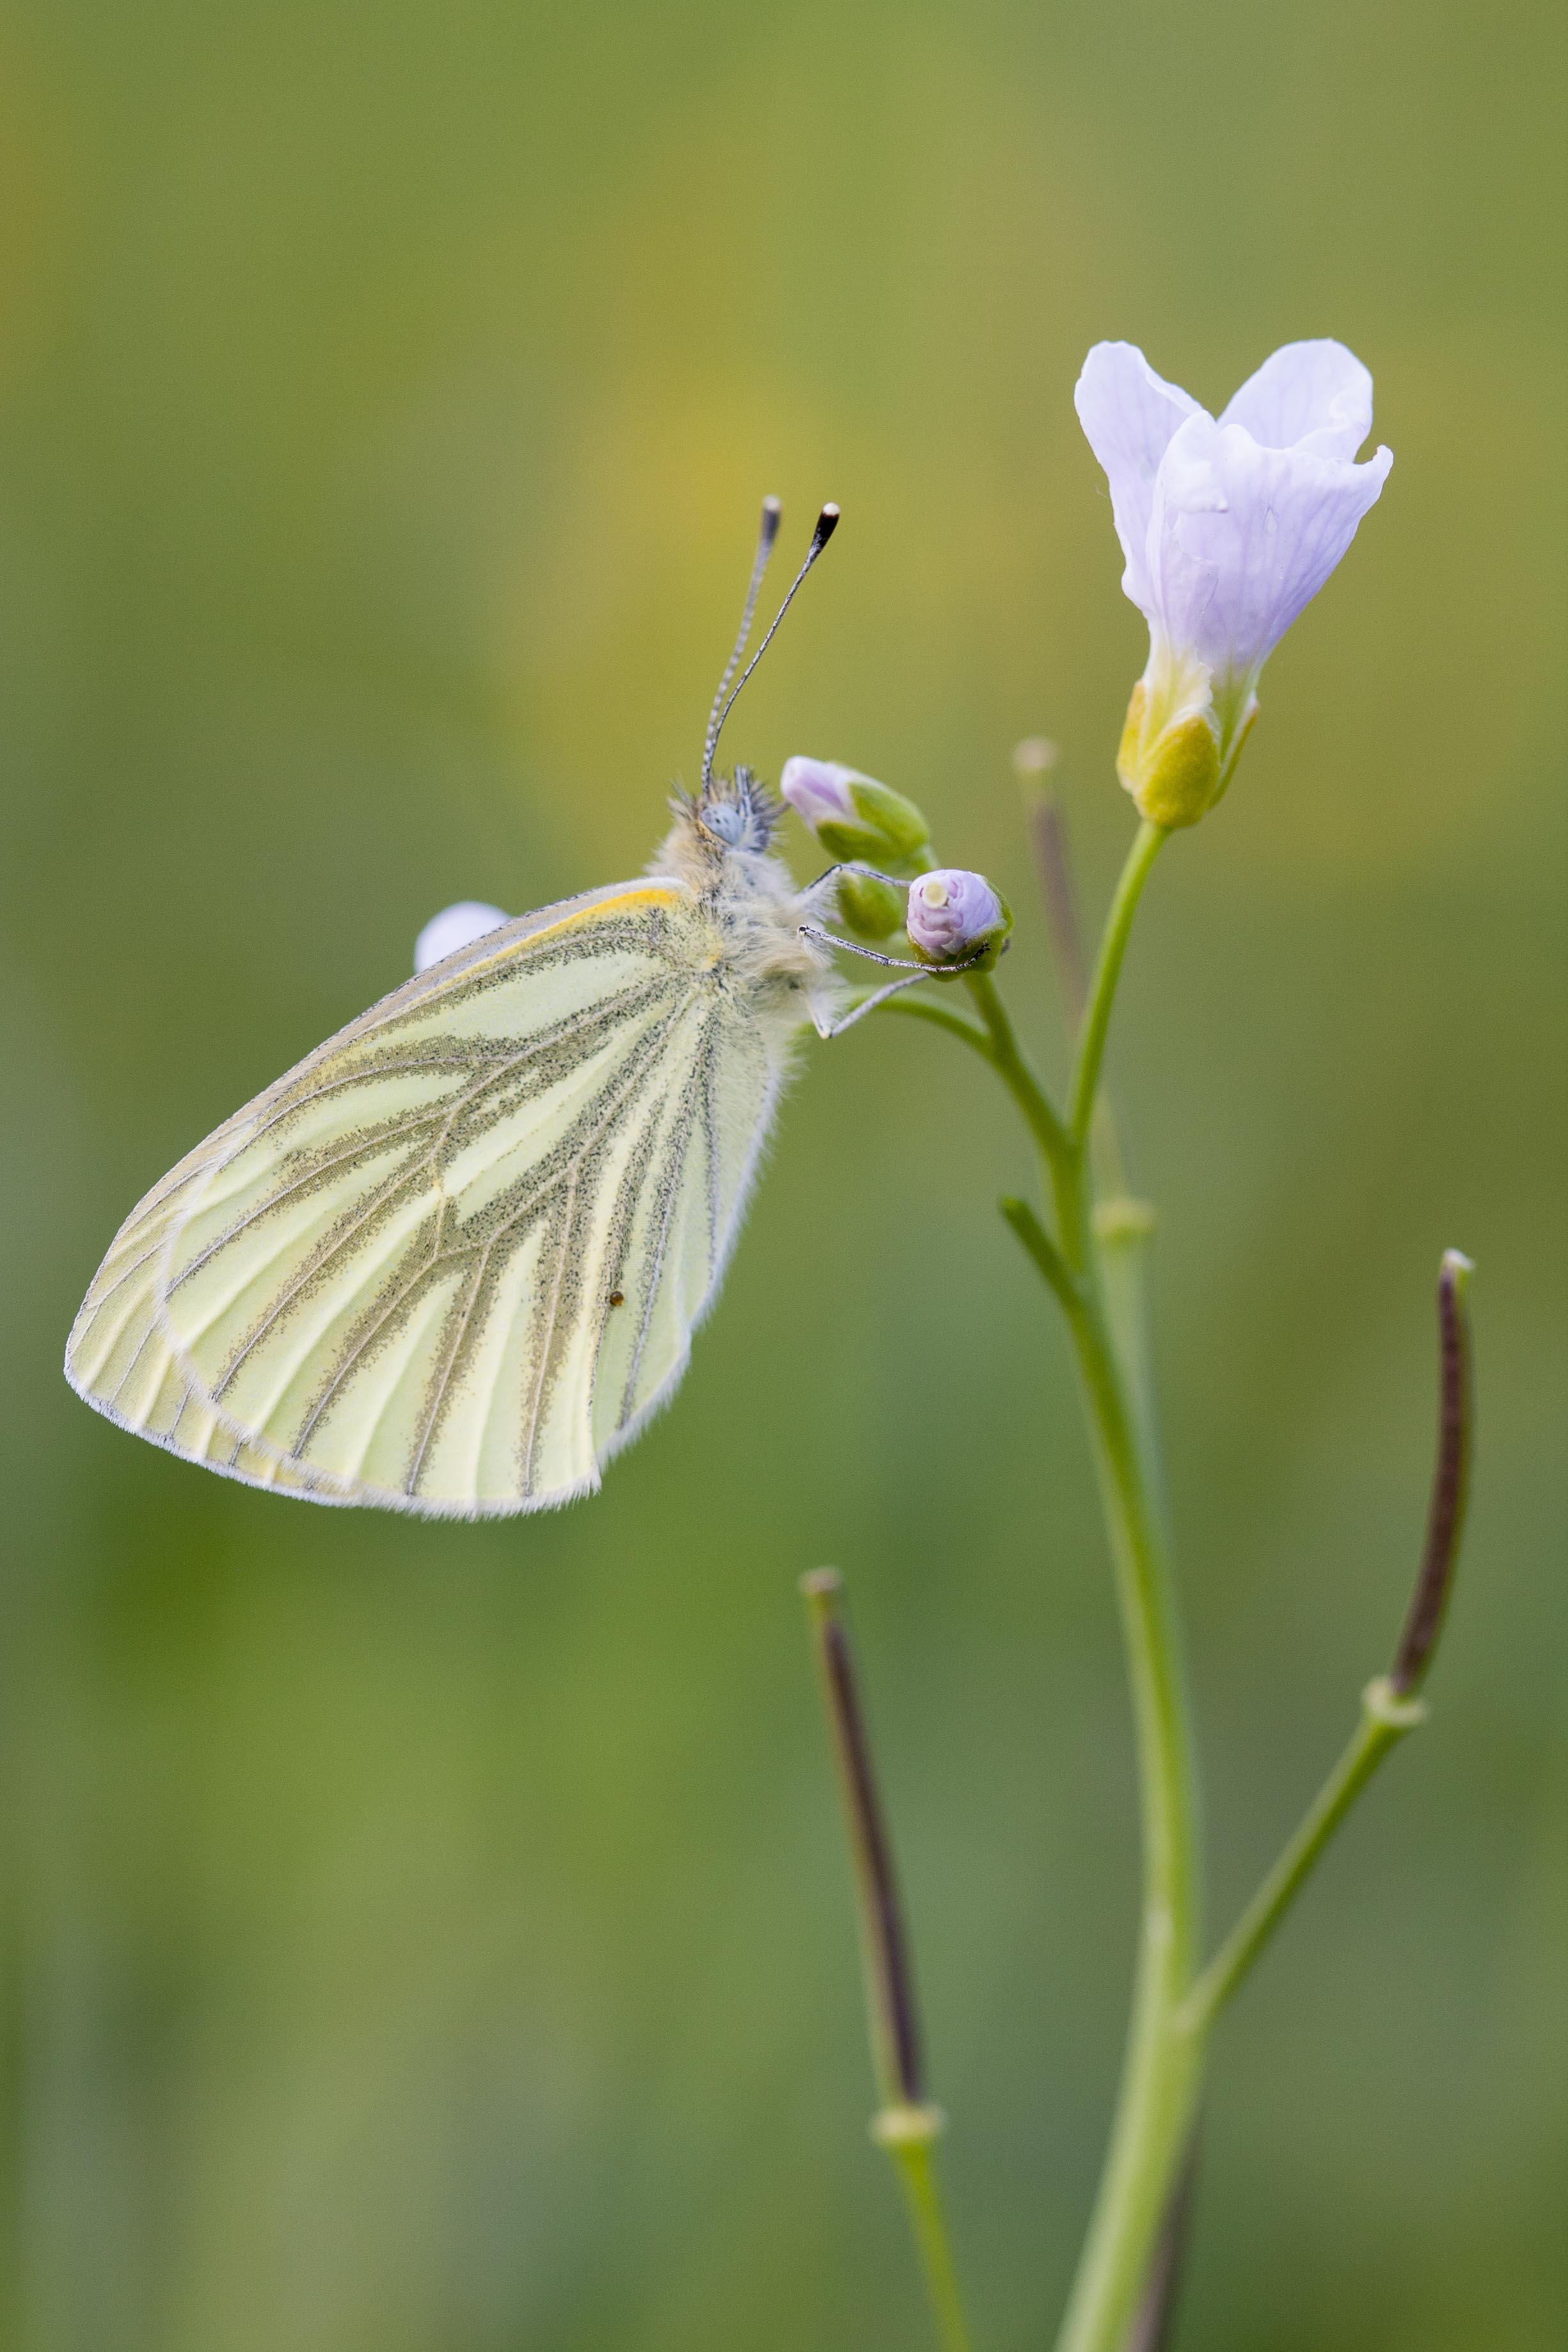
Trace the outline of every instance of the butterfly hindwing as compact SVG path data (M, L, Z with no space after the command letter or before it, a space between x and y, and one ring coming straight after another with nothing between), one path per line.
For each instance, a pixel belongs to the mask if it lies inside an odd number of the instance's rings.
M493 932L387 998L221 1128L146 1198L119 1234L73 1331L67 1370L89 1402L176 1451L244 1478L325 1500L371 1502L436 1515L484 1515L537 1508L581 1493L680 1377L694 1325L716 1288L779 1086L779 1045L716 975L720 945L711 915L682 884L659 879L600 891Z

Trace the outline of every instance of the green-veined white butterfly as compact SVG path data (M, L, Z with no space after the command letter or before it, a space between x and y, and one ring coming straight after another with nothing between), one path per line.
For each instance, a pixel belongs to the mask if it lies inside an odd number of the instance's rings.
M435 1517L490 1517L558 1505L597 1486L602 1466L668 1398L685 1367L693 1329L715 1298L775 1110L793 1036L807 1021L830 1030L834 984L823 945L800 926L823 902L800 891L769 845L780 812L744 768L716 777L712 761L779 520L768 500L739 636L710 716L698 796L676 799L674 823L648 879L596 889L492 929L392 992L225 1123L150 1192L121 1227L75 1322L67 1374L85 1400L120 1424L229 1476L323 1503L374 1505ZM829 507L774 627L837 522Z

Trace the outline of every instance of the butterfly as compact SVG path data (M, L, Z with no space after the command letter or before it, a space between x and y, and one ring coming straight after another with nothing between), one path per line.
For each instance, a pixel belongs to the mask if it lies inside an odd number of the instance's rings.
M697 794L675 796L673 828L645 878L591 890L486 931L418 972L224 1123L154 1187L121 1226L75 1321L66 1374L86 1402L120 1425L231 1478L325 1504L377 1506L429 1517L482 1517L555 1507L598 1486L603 1466L669 1398L687 1365L693 1331L716 1299L799 1034L809 1023L831 1034L835 993L827 938L801 920L825 902L798 887L771 845L782 811L746 767L717 775L713 760L724 719L839 519L825 507L800 574L733 692L780 510L768 500L739 635L712 706Z

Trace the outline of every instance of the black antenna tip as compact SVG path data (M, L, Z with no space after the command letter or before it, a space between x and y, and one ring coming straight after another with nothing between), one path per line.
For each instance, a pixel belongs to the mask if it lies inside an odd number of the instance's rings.
M841 510L837 503L830 502L823 506L818 520L811 544L812 556L820 553L832 535L841 519Z

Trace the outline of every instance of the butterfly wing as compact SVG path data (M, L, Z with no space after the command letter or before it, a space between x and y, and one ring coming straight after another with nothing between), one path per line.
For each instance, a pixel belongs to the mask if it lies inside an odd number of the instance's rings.
M147 1196L119 1233L72 1330L66 1371L80 1395L112 1419L225 1474L326 1502L377 1504L434 1516L489 1516L556 1505L597 1485L601 1465L666 1398L685 1366L693 1328L716 1291L782 1079L783 1035L725 981L715 918L681 882L657 878L590 894L493 931L376 1005L218 1129Z

